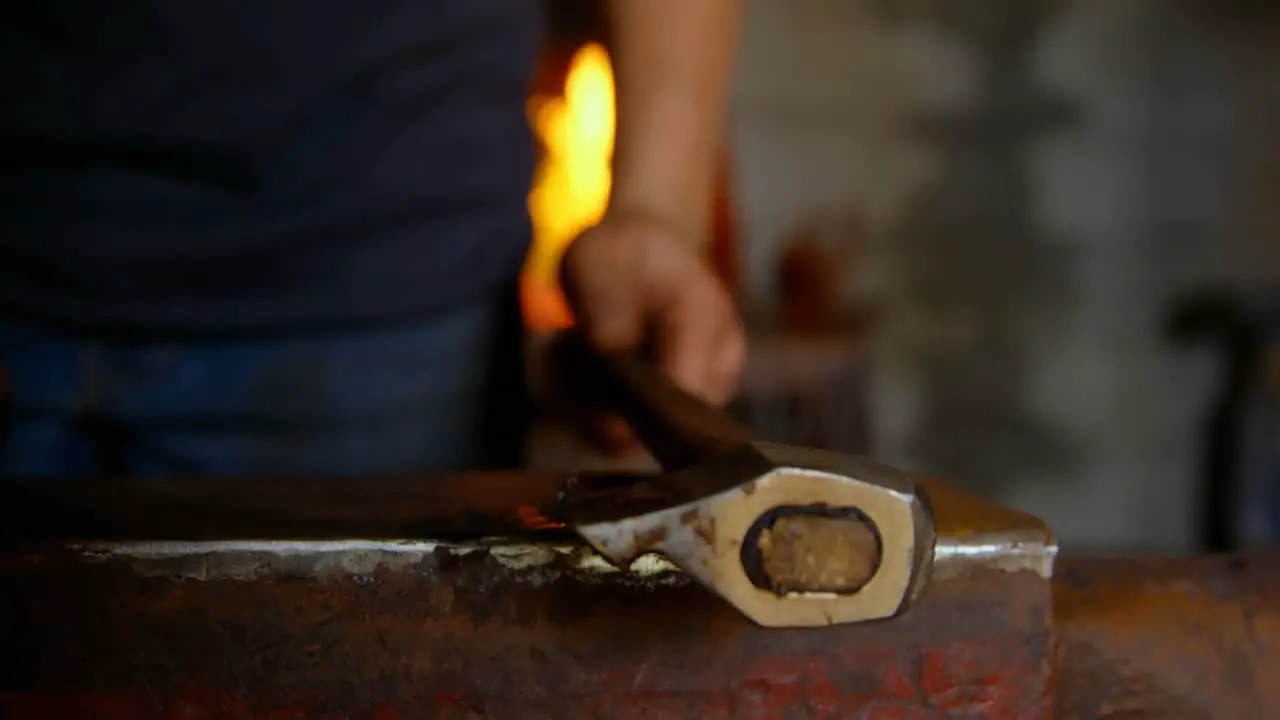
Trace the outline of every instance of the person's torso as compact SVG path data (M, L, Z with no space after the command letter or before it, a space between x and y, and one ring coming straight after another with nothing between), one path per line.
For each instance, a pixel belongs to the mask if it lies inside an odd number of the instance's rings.
M526 198L534 156L523 108L540 35L538 3L533 0L125 0L18 0L0 34L0 310L49 320L137 332L236 331L356 322L424 311L512 277L518 270L529 236Z

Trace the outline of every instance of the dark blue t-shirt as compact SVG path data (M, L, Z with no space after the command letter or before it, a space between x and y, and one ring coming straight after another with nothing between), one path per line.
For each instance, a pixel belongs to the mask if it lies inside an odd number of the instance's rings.
M534 150L523 109L540 36L540 5L532 0L15 0L7 5L0 36L0 313L124 332L187 333L333 327L424 314L481 294L517 276L530 236L526 202Z

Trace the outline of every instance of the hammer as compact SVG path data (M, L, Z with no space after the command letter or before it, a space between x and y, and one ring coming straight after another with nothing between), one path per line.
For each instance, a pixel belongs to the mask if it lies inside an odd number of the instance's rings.
M956 572L986 564L1010 571L1032 569L1048 579L1057 553L1055 537L1039 518L990 504L939 482L914 476L861 457L764 442L727 415L677 388L637 355L591 352L580 339L570 339L565 353L572 376L597 403L621 413L663 469L662 476L625 478L582 476L570 479L560 496L559 514L602 557L622 569L646 553L659 553L757 623L767 627L808 627L885 619L903 612L935 573Z

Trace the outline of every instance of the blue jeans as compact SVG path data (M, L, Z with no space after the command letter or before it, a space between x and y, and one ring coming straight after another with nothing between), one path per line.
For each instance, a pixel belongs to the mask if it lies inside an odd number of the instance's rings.
M504 292L414 323L338 334L289 334L269 338L167 343L95 339L0 319L0 363L8 368L14 395L13 433L0 452L0 476L74 476L345 475L512 467L520 464L529 405L524 388L523 341L515 293Z

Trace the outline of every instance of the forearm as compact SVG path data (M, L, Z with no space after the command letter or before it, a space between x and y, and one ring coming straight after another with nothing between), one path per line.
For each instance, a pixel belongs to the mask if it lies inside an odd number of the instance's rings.
M725 129L727 98L732 75L740 17L740 0L608 0L618 104L613 186L610 213L639 213L659 217L694 242L701 243L707 238L716 171Z

